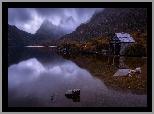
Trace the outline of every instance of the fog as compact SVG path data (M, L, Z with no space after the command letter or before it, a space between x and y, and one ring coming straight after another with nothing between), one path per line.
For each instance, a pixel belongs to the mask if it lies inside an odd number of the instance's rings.
M51 24L57 25L55 26L60 26L64 28L66 28L67 31L71 32L76 29L76 27L80 25L80 24L85 22L89 20L96 10L96 12L98 12L103 10L103 8L9 8L8 11L8 24L17 26L18 28L27 32L30 33L34 34L40 27L44 20L47 19L53 23Z

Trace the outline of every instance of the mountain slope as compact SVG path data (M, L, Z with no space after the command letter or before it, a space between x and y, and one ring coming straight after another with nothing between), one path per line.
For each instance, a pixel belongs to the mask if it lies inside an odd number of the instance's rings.
M75 23L75 22L72 16L68 17L67 17L61 20L58 26L57 26L53 24L52 23L52 22L47 19L46 18L40 27L36 32L36 33L34 34L39 35L45 39L49 40L53 40L63 36L66 34L68 34L72 32L72 28L68 27L68 24L72 24Z
M46 20L45 20L40 27L36 32L36 33L34 34L39 35L45 39L50 39L50 40L58 38L66 34L65 33L65 32L62 31L60 27L57 26L52 24L50 21Z
M143 8L107 8L102 11L92 16L89 22L85 24L82 24L76 28L76 30L71 33L60 38L58 40L57 44L62 44L62 43L75 41L76 42L84 42L95 39L104 38L110 38L114 32L127 32L131 34L138 32L141 33L146 31L147 27L147 9Z
M72 32L72 28L67 26L69 24L75 23L74 18L70 16L71 17L67 17L61 20L59 25L57 26L53 24L48 19L44 20L44 21L40 27L36 32L35 34L31 34L19 29L15 26L9 25L8 23L8 46L22 46L34 44L41 42L44 42L50 40L50 41L55 40L60 37L65 36L63 35L68 34Z
M9 25L8 23L8 46L20 46L27 45L31 43L35 43L35 39L34 35L31 34L26 32L19 29L15 26Z

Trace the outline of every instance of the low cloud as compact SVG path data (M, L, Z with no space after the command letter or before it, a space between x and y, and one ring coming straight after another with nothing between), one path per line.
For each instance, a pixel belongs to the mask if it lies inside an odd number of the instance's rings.
M65 21L69 18L71 17L74 20L72 21L70 20L69 22L63 23L62 27L67 27L71 30L70 31L76 30L74 29L82 23L85 22L90 19L93 14L96 10L101 10L104 8L9 8L8 11L8 22L10 25L14 25L18 27L20 29L28 32L34 34L39 28L44 20L47 19L51 21L52 23L53 24L57 26L61 23L59 22Z

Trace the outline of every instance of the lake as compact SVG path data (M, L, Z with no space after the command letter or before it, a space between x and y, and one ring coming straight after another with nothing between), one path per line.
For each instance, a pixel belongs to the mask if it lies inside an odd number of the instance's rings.
M67 54L57 53L51 50L51 48L35 47L9 47L8 52L8 106L11 107L147 107L147 59L145 58L131 57L113 56L104 56L100 54ZM138 67L142 68L141 69L141 74L135 74L131 77L127 76L113 76L118 69L128 68L126 69L134 69ZM72 89L80 89L80 96L77 98L67 98L65 95L66 91ZM52 95L55 95L54 99L50 100Z

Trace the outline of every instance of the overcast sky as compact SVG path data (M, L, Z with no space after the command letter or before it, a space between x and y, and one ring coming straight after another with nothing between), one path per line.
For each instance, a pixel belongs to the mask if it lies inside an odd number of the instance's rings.
M73 22L69 22L64 24L65 26L69 27L73 30L82 23L85 22L90 19L96 9L97 10L99 11L103 9L104 8L9 8L8 11L8 24L13 25L14 25L20 29L28 32L34 34L39 28L44 20L47 19L51 21L52 23L53 24L58 26L60 22L66 22L66 19L71 16L72 18L73 16Z

